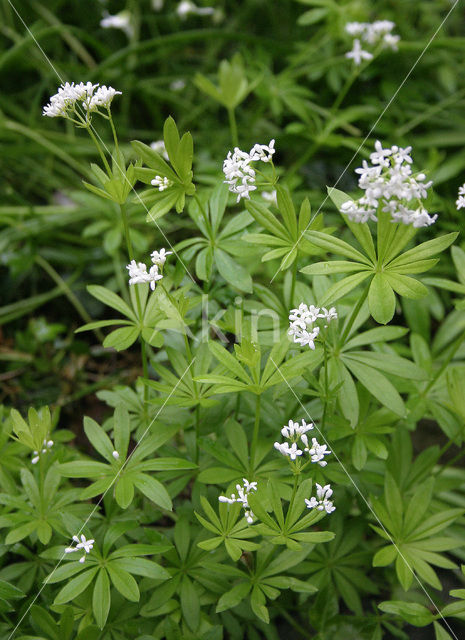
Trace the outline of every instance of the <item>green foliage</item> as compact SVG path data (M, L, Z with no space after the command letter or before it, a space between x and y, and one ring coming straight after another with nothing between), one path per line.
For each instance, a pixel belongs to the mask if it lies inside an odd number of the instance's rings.
M2 180L0 249L2 253L0 379L0 637L29 640L246 640L293 638L376 640L413 637L412 627L437 640L462 638L465 618L464 560L465 474L462 466L465 418L465 257L461 213L454 204L464 169L463 73L464 32L460 12L445 0L422 4L359 0L302 0L286 2L199 3L117 2L107 8L128 21L123 29L104 29L100 7L54 0L53 8L35 1L15 7L0 2L2 30L0 121ZM356 224L341 207L355 194L357 175L349 167L362 164L377 137L384 145L413 146L416 167L434 182L425 205L438 221L426 228L394 222L381 204L368 222ZM111 104L66 110L71 119L41 117L41 106L56 89L54 70L70 81L114 86L118 93ZM374 55L358 66L345 55L353 44L346 23L395 19L400 51L359 40ZM244 151L274 139L277 153L252 161ZM220 169L231 149L240 158L233 179ZM290 315L305 326L306 337L289 331ZM141 272L129 286L126 265Z

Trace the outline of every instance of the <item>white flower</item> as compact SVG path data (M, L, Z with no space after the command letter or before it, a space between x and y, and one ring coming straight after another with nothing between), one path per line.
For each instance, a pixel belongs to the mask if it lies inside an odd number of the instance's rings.
M274 191L265 191L261 192L261 197L266 201L271 203L272 204L277 205L277 194L276 190L272 190Z
M303 347L308 345L309 349L315 350L315 346L314 341L318 336L320 331L319 327L315 327L311 332L305 330L301 330L295 331L295 329L292 325L289 331L289 335L294 335L294 342L299 344Z
M48 452L52 447L54 443L53 440L50 440L44 439L42 447L40 451L33 451L31 462L33 464L37 464L37 463L40 459L41 454L44 454Z
M389 33L390 34L385 34L383 37L383 44L390 48L397 53L398 49L398 44L400 40L400 36L391 34Z
M173 182L166 177L162 177L158 175L156 175L154 179L151 180L151 185L157 187L160 192L165 190L171 186L172 186Z
M160 11L163 9L164 1L165 0L152 0L151 5L152 3L152 9L155 11Z
M338 315L336 311L335 307L331 307L328 311L324 306L321 310L321 312L318 317L323 318L326 322L325 327L327 327L331 321L338 318Z
M282 455L289 456L291 460L295 460L297 456L303 455L303 451L298 448L295 442L290 446L288 442L282 443L274 442L274 446Z
M458 198L456 201L456 206L457 210L462 209L460 208L465 208L465 182L463 185L459 187L458 194Z
M166 261L167 256L172 254L174 252L170 251L166 251L163 247L160 251L153 251L151 255L152 262L159 267L163 267Z
M189 14L198 15L211 15L215 12L213 7L199 7L189 0L183 0L177 5L176 12L181 19L185 19Z
M354 22L350 22L345 25L345 28L346 32L352 36L361 36L364 32L366 27L365 23Z
M159 140L151 143L150 146L152 149L161 155L167 160L169 160L169 157L166 150L165 144L163 140Z
M244 515L246 519L249 524L253 522L254 515L249 506L247 496L251 491L257 491L257 482L249 482L247 479L243 478L243 487L239 484L236 485L237 496L233 492L230 497L220 495L218 499L221 502L225 502L229 504L236 502L240 502L244 510Z
M304 500L308 509L316 508L317 510L321 511L325 510L328 514L332 512L337 508L333 506L333 502L328 499L332 496L333 492L329 484L322 487L320 484L316 483L317 491L317 498L313 497Z
M150 283L151 290L155 289L157 281L163 278L163 275L159 274L157 265L153 265L148 272L145 264L140 262L138 263L133 259L126 267L129 272L129 284L131 285L135 284Z
M115 15L111 15L107 12L104 13L105 17L101 20L100 25L103 28L111 28L120 29L126 34L128 38L131 38L133 34L133 27L131 23L131 15L129 11L123 11Z
M120 456L119 455L118 450L117 452L116 450L112 452L112 455L115 460L118 460Z
M80 558L79 562L81 563L85 562L86 554L89 554L93 547L95 541L94 539L86 540L86 536L82 535L80 540L78 536L74 535L72 540L77 543L75 547L69 547L65 549L65 553L71 553L82 549L84 551L84 555Z
M185 88L186 84L185 80L181 79L176 79L171 82L169 86L172 91L180 91Z
M281 430L281 434L286 438L291 439L297 436L298 437L310 430L314 428L313 422L307 425L304 419L301 426L300 423L289 420L288 425L286 425Z
M249 154L251 161L260 161L267 162L271 161L275 151L274 147L275 141L273 138L268 145L264 145L256 144L250 150Z
M320 445L316 438L312 438L312 446L304 449L310 455L311 461L317 463L323 467L327 465L327 463L324 459L324 456L331 454L331 450L327 450L327 445Z
M109 109L113 98L117 95L121 95L123 92L115 90L112 86L108 87L104 85L99 87L88 103L86 107L88 110L93 111L100 107L104 107Z
M363 60L369 60L373 58L373 55L369 52L362 49L360 42L360 40L356 38L353 42L353 46L352 50L346 53L345 56L346 58L353 59L355 65L359 66Z

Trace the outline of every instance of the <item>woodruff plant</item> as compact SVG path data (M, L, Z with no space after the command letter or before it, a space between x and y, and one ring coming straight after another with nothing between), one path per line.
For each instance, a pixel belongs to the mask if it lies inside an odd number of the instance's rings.
M403 638L402 624L433 625L437 639L449 638L446 615L464 615L462 589L451 594L460 599L442 609L438 592L443 586L433 566L451 570L457 565L445 554L464 545L452 524L464 513L437 498L441 485L440 451L432 446L413 460L409 429L445 403L451 415L462 416L458 376L441 388L442 374L462 344L457 337L438 368L427 364L427 345L412 335L410 348L402 340L408 329L390 323L399 308L399 299L421 299L429 290L416 276L436 266L438 254L454 243L456 232L417 243L418 229L436 222L424 206L432 183L412 169L411 148L375 146L375 151L357 172L364 195L354 199L333 188L328 192L352 238L342 239L302 200L298 215L283 172L273 164L280 147L274 141L228 152L216 184L209 188L193 181L193 136L180 134L171 116L164 125L164 151L134 140L131 158L122 152L111 113L111 101L121 92L89 83L64 84L43 111L47 117L63 117L89 132L103 166L91 165L96 184L83 183L88 190L109 202L125 234L127 259L116 274L119 292L93 283L87 292L118 316L87 323L78 332L113 327L102 346L122 351L139 342L142 374L135 387L115 387L99 394L115 411L101 424L85 416L86 453L66 445L70 433L52 428L51 412L30 410L28 423L14 410L2 423L2 443L8 463L0 478L2 485L0 526L8 531L2 552L23 558L1 572L0 593L6 631L14 633L26 617L42 637L61 638L276 638L283 623L302 637L327 637L339 615L344 613L361 638L381 639L386 630ZM136 253L130 220L143 212L161 237L149 256ZM193 235L174 244L158 221L173 209L193 220ZM19 624L14 628L10 600L23 598L31 583L31 571L43 582L39 596L22 602ZM109 122L115 146L111 156L96 129L98 116ZM216 313L206 332L203 299L207 295ZM368 600L381 591L383 600L374 612ZM238 101L242 100L247 87L238 81ZM234 108L226 101L235 135ZM448 435L450 444L460 437L451 429ZM141 192L134 189L138 181L148 186ZM277 199L259 197L274 190ZM270 331L270 319L277 322L278 331ZM402 601L398 585L409 594ZM262 326L252 320L262 314Z

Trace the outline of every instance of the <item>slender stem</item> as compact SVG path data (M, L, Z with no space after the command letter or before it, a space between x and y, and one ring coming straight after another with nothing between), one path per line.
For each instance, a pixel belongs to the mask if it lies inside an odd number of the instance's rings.
M103 151L96 137L91 128L90 124L87 124L86 128L98 151L106 170L109 177L110 177L112 173L110 167Z
M435 477L439 476L445 469L453 465L457 462L464 456L465 456L465 449L462 449L457 455L446 463L435 473Z
M292 309L294 302L295 288L296 284L297 266L297 256L293 263L292 272L292 278L290 296L289 305Z
M130 234L127 213L125 205L120 204L120 209L129 259L132 261L134 258L134 254ZM144 379L148 380L148 373L147 350L144 338L140 334L141 350L141 354ZM149 391L148 386L144 383L144 401L143 406L144 424L147 424L148 420L148 401ZM137 309L137 313L140 325L142 327L142 307L138 287L139 286L135 285L135 294Z
M285 608L280 606L281 605L275 603L275 605L278 609L280 613L295 630L305 638L311 640L315 637L301 625L297 622L295 617L288 613Z
M60 288L77 311L84 322L88 323L92 322L92 319L82 304L65 281L61 277L56 271L50 263L41 256L37 255L34 261L40 266L41 266ZM99 341L103 342L104 336L100 329L95 329L94 332Z
M115 150L118 155L119 152L119 146L116 131L112 117L110 108L108 108L109 119L112 131L115 146ZM123 167L122 170L124 169Z
M121 295L126 302L130 304L130 300L128 295L126 283L124 279L120 261L119 256L119 252L116 250L112 255L114 269L116 278Z
M228 108L228 114L230 131L231 135L232 145L235 147L239 146L238 145L238 138L237 125L236 121L235 112L233 108Z
M260 422L260 415L261 399L261 395L257 393L256 399L255 418L253 434L251 445L250 460L250 471L252 475L255 468L256 451L258 441Z
M348 76L345 83L339 92L333 104L330 109L331 116L339 107L349 91L355 81L360 74L361 68L356 67L352 72L350 76Z
M344 345L345 342L349 335L353 325L358 315L361 308L367 297L369 289L369 285L365 287L365 288L357 303L352 311L351 315L347 321L340 339L340 345Z

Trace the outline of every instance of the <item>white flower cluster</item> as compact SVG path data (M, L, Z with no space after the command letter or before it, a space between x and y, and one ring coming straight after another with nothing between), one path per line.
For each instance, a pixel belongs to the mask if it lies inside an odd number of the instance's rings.
M393 223L401 222L406 225L411 224L414 228L429 226L436 221L438 215L430 216L420 201L426 198L433 181L425 182L426 177L424 173L413 175L412 168L411 147L401 148L395 145L390 148L384 149L379 141L375 142L375 151L370 156L371 165L364 159L361 168L355 169L359 176L359 187L365 191L365 195L355 201L350 200L342 204L341 212L346 213L351 221L361 223L371 220L376 221L378 207L382 206L382 211L390 214Z
M462 209L460 208L465 208L465 183L460 187L459 188L458 195L458 199L456 200L456 204L457 210Z
M306 433L314 428L313 423L307 424L303 419L301 425L297 422L290 420L288 424L281 429L282 436L291 442L291 446L288 442L280 443L275 441L274 446L282 455L288 456L293 462L299 456L307 452L310 457L311 462L317 463L323 467L328 464L324 459L324 455L328 455L332 452L327 449L327 445L320 445L315 437L310 444Z
M160 192L164 191L168 188L173 184L171 180L170 180L166 177L162 177L158 175L156 175L154 179L151 180L151 185L157 187Z
M248 482L247 479L243 478L243 487L239 484L236 485L237 497L235 493L232 493L230 497L224 496L219 496L218 501L230 504L237 502L241 503L244 509L244 515L246 519L249 524L253 522L254 515L249 506L247 496L252 491L257 491L257 482Z
M94 539L86 540L86 537L83 535L81 535L81 541L78 536L74 535L72 540L77 543L75 547L69 547L65 549L65 553L71 553L82 549L84 551L84 555L80 558L79 562L81 563L85 562L86 554L89 554L93 547Z
M276 140L272 139L268 145L255 144L252 148L249 153L242 151L236 146L232 154L230 150L227 156L223 163L223 171L226 179L224 182L229 184L229 190L234 193L238 194L237 203L242 198L250 199L250 192L256 189L255 182L255 170L250 166L250 162L261 161L266 163L272 161L272 157L275 152L274 145Z
M390 47L393 51L397 51L397 47L400 37L391 33L395 26L394 22L386 20L382 20L371 23L367 23L353 22L347 23L345 29L348 34L354 37L353 46L352 50L344 55L348 58L352 59L355 65L359 66L363 60L369 60L373 58L373 54L363 49L361 41L370 46L374 47L381 43L383 47Z
M151 258L153 264L148 272L146 263L138 262L138 263L133 259L126 267L129 272L129 285L144 283L150 283L151 290L155 290L156 282L162 279L163 275L158 272L159 267L163 267L166 261L166 256L167 256L173 253L162 248L159 252L155 251L151 254Z
M289 328L288 335L293 336L294 342L304 346L308 345L310 349L315 349L314 341L318 336L320 331L320 327L314 325L319 319L323 319L325 323L325 328L334 319L338 318L335 306L329 309L317 307L310 305L310 307L304 303L301 303L298 308L291 310L289 316L290 323Z
M40 459L40 455L46 453L50 450L54 443L53 440L48 440L44 439L43 443L43 447L40 452L38 451L33 451L31 462L33 464L37 464L37 463Z
M75 84L66 82L59 88L57 93L50 98L50 103L43 108L43 116L54 117L68 117L72 111L76 108L76 103L80 102L83 109L87 112L95 111L100 107L110 108L114 96L122 93L111 87L101 86L97 84L93 85L91 82Z
M336 508L333 504L333 502L328 499L332 496L333 492L329 484L322 487L320 484L316 483L317 491L317 498L313 497L304 500L308 509L316 508L317 510L321 511L325 510L328 514L334 511Z

